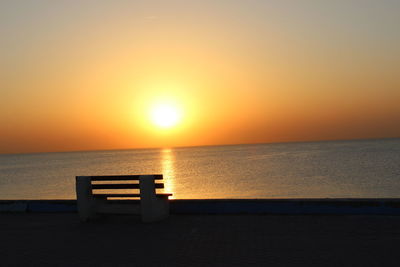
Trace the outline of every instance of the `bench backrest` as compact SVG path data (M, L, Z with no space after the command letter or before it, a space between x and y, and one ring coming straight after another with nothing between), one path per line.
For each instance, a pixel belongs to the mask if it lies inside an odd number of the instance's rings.
M156 197L156 189L164 188L164 184L159 182L156 183L155 180L159 181L163 179L163 174L155 174L153 175L118 175L96 176L80 176L76 179L86 179L89 184L88 185L92 195L96 198L109 199L116 198L120 199L129 198Z

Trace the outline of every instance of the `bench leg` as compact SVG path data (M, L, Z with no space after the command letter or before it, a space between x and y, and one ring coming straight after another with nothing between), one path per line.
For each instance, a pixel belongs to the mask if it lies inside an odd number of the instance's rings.
M93 218L95 218L96 214L95 207L95 201L92 195L91 177L76 177L76 187L77 201L77 205L79 216L81 221L85 222Z
M150 176L143 176L139 178L140 180L140 187L141 201L140 199L141 212L142 222L153 222L161 220L167 218L169 214L169 205L168 196L157 198L155 191L154 178Z
M163 198L159 198L148 201L141 200L141 217L143 222L154 222L159 221L165 219L169 216L169 204L168 197L161 197Z

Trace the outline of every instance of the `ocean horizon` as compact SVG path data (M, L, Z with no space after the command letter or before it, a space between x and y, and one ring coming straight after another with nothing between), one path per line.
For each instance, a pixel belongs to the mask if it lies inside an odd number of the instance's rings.
M394 198L400 196L400 138L380 139L278 143L180 147L164 149L157 148L145 149L130 149L34 153L22 154L0 154L0 199L75 199L75 176L85 175L130 174L164 174L165 192L172 192L174 199L269 198Z

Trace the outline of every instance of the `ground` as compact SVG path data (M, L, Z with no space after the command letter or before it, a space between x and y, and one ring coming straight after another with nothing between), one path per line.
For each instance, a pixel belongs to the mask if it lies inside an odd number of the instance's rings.
M92 223L80 223L77 214L71 213L48 214L32 213L10 214L2 213L0 217L0 253L2 266L400 266L398 247L400 243L400 216L309 216L299 215L295 216L243 215L173 215L167 220L151 224L142 224L138 217L122 216L112 216Z

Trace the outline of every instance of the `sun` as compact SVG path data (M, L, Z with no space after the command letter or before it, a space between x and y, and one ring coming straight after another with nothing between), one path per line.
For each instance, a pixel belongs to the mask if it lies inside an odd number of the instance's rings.
M171 128L175 126L180 122L181 118L181 114L178 108L175 106L168 104L159 104L154 106L153 106L151 110L151 119L154 125L155 125L161 128Z

